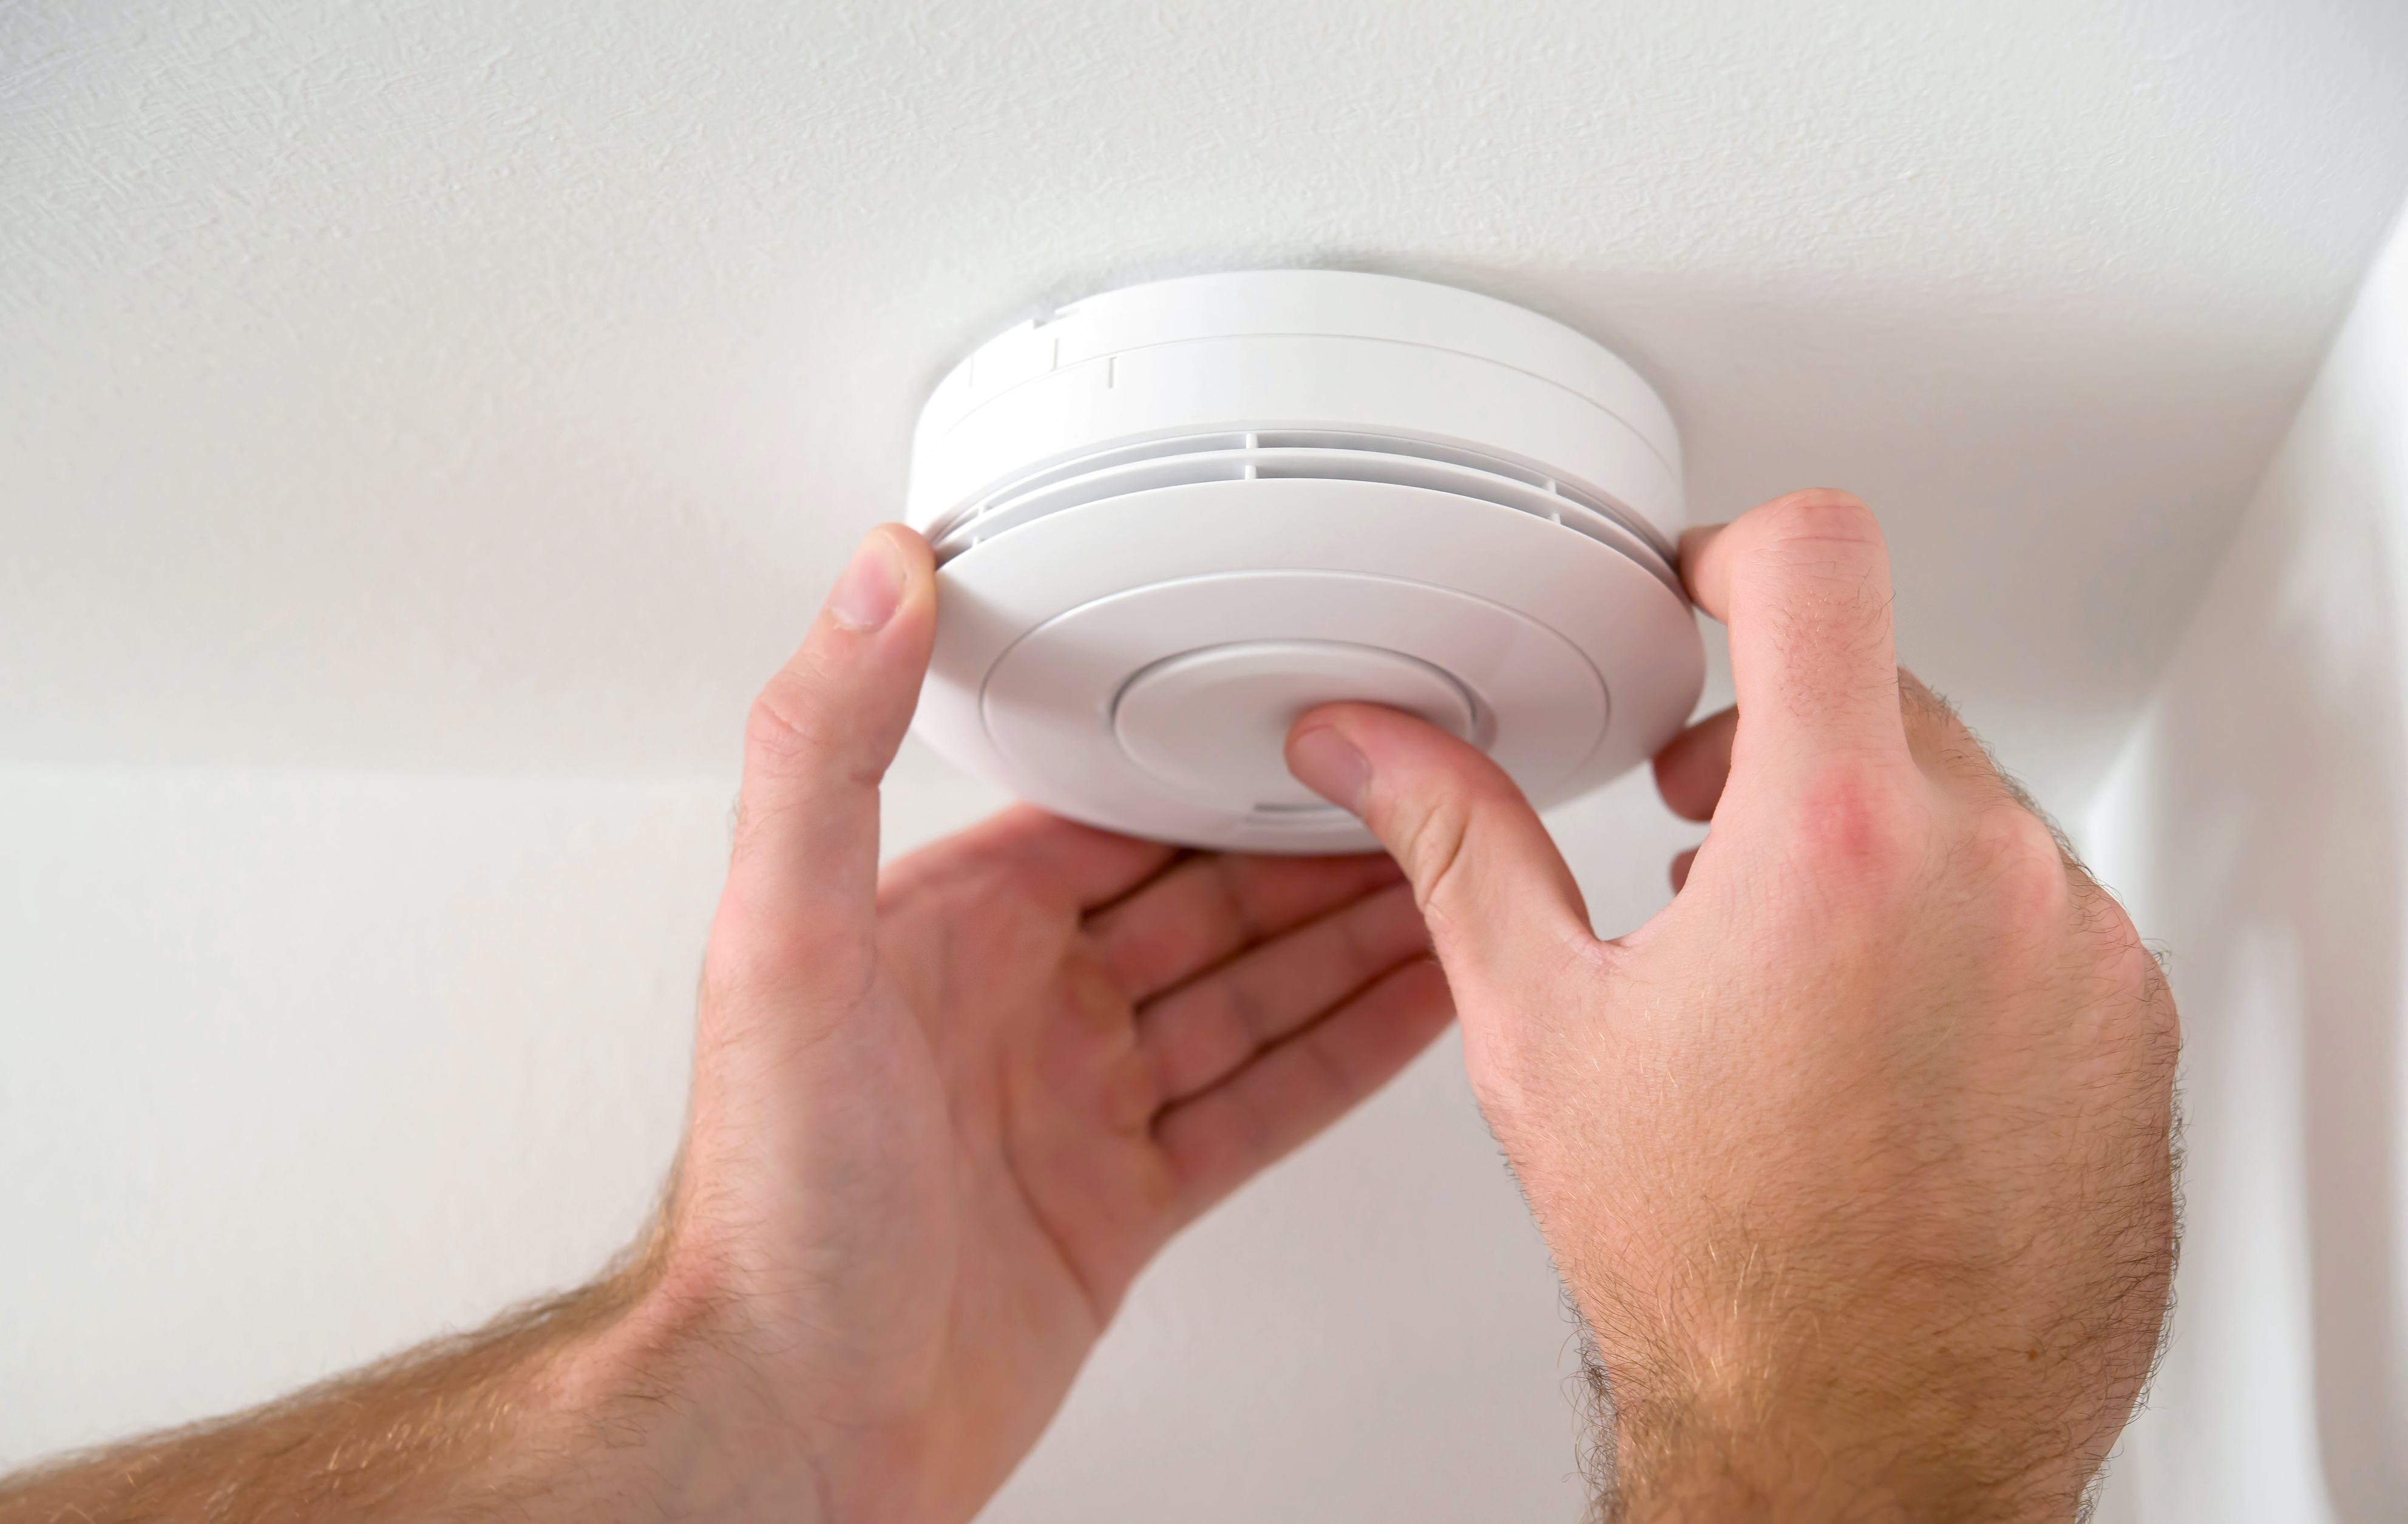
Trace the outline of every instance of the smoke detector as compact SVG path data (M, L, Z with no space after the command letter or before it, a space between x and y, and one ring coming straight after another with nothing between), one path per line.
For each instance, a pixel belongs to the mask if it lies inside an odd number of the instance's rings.
M1627 365L1580 333L1512 305L1455 288L1364 273L1283 269L1174 280L1102 294L1008 331L977 349L937 385L915 430L908 517L936 546L939 630L916 727L941 754L1051 811L1120 832L1198 846L1277 853L1355 852L1374 845L1357 822L1297 784L1282 759L1285 735L1299 714L1322 702L1362 698L1410 711L1485 750L1541 806L1585 792L1653 754L1685 722L1702 684L1702 642L1672 562L1684 517L1677 434L1663 403Z

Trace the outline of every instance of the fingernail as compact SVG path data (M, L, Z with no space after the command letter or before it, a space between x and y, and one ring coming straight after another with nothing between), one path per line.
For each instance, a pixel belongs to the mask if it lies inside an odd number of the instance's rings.
M1371 776L1371 766L1360 751L1334 727L1321 726L1297 734L1289 740L1286 756L1293 775L1324 798L1360 816Z
M905 569L887 536L874 532L863 541L829 597L827 607L837 625L854 631L874 630L883 625L895 613L902 596Z

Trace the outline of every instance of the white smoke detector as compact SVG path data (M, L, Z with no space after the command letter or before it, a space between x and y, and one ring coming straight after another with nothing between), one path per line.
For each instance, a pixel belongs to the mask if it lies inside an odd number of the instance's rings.
M1374 845L1356 821L1296 783L1282 759L1285 734L1300 713L1327 700L1368 699L1414 712L1486 750L1541 806L1584 792L1644 759L1678 731L1698 699L1704 667L1699 635L1672 563L1684 518L1677 434L1663 403L1627 364L1574 330L1506 303L1450 287L1351 271L1280 270L1173 280L1097 295L998 336L968 357L934 389L915 432L908 519L933 541L939 564L939 638L916 726L942 754L1051 811L1124 833L1200 846L1286 853L1355 852Z

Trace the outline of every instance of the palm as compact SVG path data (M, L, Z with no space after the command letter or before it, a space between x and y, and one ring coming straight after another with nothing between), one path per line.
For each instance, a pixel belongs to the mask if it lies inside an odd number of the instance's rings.
M924 1134L943 1150L944 1200L922 1202L939 1253L912 1267L945 1301L942 1389L970 1415L1020 1416L989 1436L996 1456L1016 1455L1032 1439L1139 1270L1173 1232L1251 1174L1321 1129L1400 1067L1444 1025L1450 1008L1408 889L1387 858L1297 859L1196 856L1068 824L1024 808L895 865L882 877L878 918L882 985L914 1016L945 1125Z
M834 900L781 936L751 927L740 899L724 906L712 954L743 970L707 997L690 1169L711 1185L709 1215L740 1244L770 1341L811 1355L782 1366L781 1407L809 1422L883 1434L910 1455L926 1517L966 1517L1035 1440L1137 1272L1176 1229L1376 1088L1443 1028L1452 1009L1409 889L1387 857L1274 858L1190 855L1072 825L1023 807L901 861L879 875L874 906Z

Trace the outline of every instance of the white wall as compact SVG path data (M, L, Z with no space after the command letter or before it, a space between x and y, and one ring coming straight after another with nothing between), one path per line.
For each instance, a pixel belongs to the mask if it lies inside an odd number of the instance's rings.
M2164 943L2186 1027L2186 1230L2175 1334L2149 1410L2128 1434L2113 1492L2123 1517L2174 1524L2397 1520L2408 1513L2408 1316L2403 1316L2402 1028L2408 1017L2408 746L2402 743L2408 677L2408 226L2395 231L2130 741L2092 810L2086 834L2099 875L2122 894L2144 933Z
M256 1401L585 1277L637 1229L674 1148L684 1101L693 985L724 852L731 790L724 783L590 784L18 769L0 769L0 1464ZM1569 1335L1545 1253L1470 1099L1452 1038L1371 1105L1183 1237L1140 1283L1054 1431L988 1516L995 1522L1570 1519L1580 1512ZM1643 773L1555 815L1604 926L1628 927L1662 902L1664 861L1698 833L1662 814ZM893 781L886 817L890 852L982 814L996 798L914 748Z
M732 795L718 787L14 769L0 782L0 1462L245 1403L440 1330L480 1321L509 1301L583 1279L631 1234L657 1186L681 1124L694 987Z
M1623 0L1602 7L1547 0L392 0L347 7L245 0L9 0L0 7L0 758L39 762L678 777L716 766L718 739L861 530L900 502L908 427L926 386L979 338L1046 304L1145 276L1256 265L1336 264L1445 280L1527 304L1611 341L1656 382L1682 423L1693 510L1710 521L1805 482L1848 485L1883 510L1900 565L1899 622L1926 667L2046 793L2088 791L2168 651L2408 180L2408 8L2395 0Z

